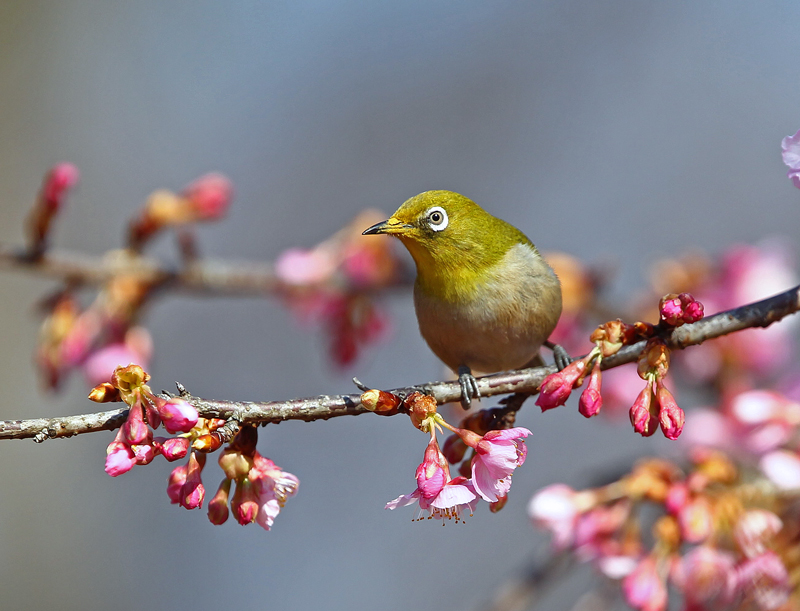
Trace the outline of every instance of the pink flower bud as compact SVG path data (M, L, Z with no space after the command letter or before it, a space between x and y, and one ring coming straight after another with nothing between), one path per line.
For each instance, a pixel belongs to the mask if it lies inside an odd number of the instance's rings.
M662 297L660 304L660 317L663 322L671 326L678 326L683 324L683 306L681 300L678 295L672 294Z
M145 443L143 444L137 444L131 445L131 449L134 454L136 464L141 465L148 465L156 456L155 447L150 443Z
M170 438L162 441L160 450L162 455L170 462L184 458L187 454L191 443L189 439L185 437L178 437L176 438Z
M676 403L673 396L667 388L659 381L656 397L656 401L658 405L659 415L658 419L663 433L668 439L675 440L681 434L685 420L685 416L683 411Z
M185 400L176 397L166 401L158 407L158 412L165 428L169 433L173 434L181 432L188 432L197 424L198 416L196 409Z
M205 490L201 480L201 473L205 460L205 455L192 452L187 465L186 478L180 492L179 504L187 509L193 509L201 506L205 495Z
M213 498L209 503L208 508L208 516L211 523L216 525L220 525L226 522L229 516L228 504L228 500L231 483L231 480L226 478L222 482L217 492Z
M118 441L114 441L107 447L107 456L105 466L105 470L111 477L116 477L132 469L135 464L134 454L126 444Z
M54 166L48 174L43 184L41 195L44 204L49 210L56 211L62 203L65 192L76 185L79 179L79 172L75 165L66 162L62 162Z
M652 414L653 400L652 382L648 382L645 387L639 394L633 405L630 409L630 419L635 431L643 436L647 437L653 435L657 429L660 420Z
M659 574L655 558L646 556L637 566L622 582L623 594L627 603L633 608L639 611L664 611L667 606L667 592L664 580Z
M128 417L121 427L121 440L131 445L144 443L150 435L150 431L143 418L143 408L138 401L130 408Z
M540 394L536 401L536 405L540 406L543 411L563 405L569 397L574 386L585 372L586 364L583 360L576 360L561 371L547 376L540 387Z
M253 458L244 455L239 451L229 447L220 453L218 460L220 466L228 479L239 481L247 477L254 465Z
M686 323L692 323L702 319L704 315L704 307L702 303L693 300L692 302L687 304L684 308L683 321Z
M198 220L216 220L222 217L228 209L232 196L232 186L230 180L222 174L216 173L209 173L197 179L185 188L183 193L184 197L190 201Z
M259 508L258 498L250 480L246 479L236 483L236 489L230 503L232 511L239 524L246 525L255 521Z
M168 480L167 492L172 504L181 504L181 494L187 477L188 469L188 464L178 466L173 469Z
M601 373L599 361L596 361L591 373L588 385L581 394L579 401L579 411L584 417L589 418L598 414L603 404L603 400L600 393L601 387Z

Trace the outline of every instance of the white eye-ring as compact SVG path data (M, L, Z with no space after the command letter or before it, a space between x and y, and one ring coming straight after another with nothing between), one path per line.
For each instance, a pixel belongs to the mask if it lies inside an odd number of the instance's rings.
M442 207L436 206L427 211L427 216L429 227L435 231L443 231L448 225L449 220L446 212Z

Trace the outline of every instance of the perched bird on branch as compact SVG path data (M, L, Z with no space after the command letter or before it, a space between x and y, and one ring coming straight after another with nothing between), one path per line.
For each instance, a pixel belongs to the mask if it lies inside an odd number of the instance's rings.
M388 220L369 227L362 234L388 234L399 238L413 257L417 270L414 292L415 307L421 334L433 352L449 367L458 374L462 392L462 405L468 409L472 399L480 396L472 370L489 373L543 364L538 350L543 344L552 348L559 369L569 363L569 357L563 349L546 341L558 322L562 307L561 285L555 273L528 238L513 226L491 215L466 197L450 191L436 190L422 193L406 201Z

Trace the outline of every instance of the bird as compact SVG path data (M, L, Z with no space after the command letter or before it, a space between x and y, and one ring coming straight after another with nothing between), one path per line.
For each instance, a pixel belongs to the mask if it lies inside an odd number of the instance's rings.
M564 349L547 341L560 317L562 306L561 284L554 271L523 232L506 222L493 216L467 197L448 190L431 190L406 200L388 220L376 224L363 231L363 235L387 234L399 239L407 249L415 262L417 274L414 286L414 302L420 333L434 354L458 375L462 407L469 409L472 399L481 397L472 370L487 374L544 364L539 349L544 345L552 349L559 370L572 361Z

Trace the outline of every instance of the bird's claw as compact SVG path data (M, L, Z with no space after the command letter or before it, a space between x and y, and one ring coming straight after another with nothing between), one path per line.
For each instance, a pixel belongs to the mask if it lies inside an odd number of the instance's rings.
M463 409L468 410L471 406L471 401L473 398L478 399L481 397L476 378L473 376L469 367L463 366L458 368L458 380L461 390L461 404Z
M552 350L555 363L558 370L561 371L573 362L573 360L565 349L561 345L548 342L545 345Z

